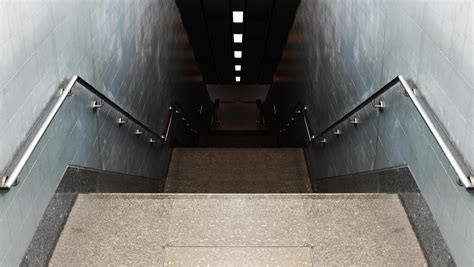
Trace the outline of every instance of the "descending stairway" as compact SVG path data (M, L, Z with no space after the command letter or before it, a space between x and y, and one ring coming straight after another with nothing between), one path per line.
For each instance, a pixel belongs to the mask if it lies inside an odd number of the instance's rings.
M275 148L271 142L266 148L267 136L256 140L251 134L220 138L201 140L201 148L174 148L163 193L135 193L142 187L123 188L125 193L100 193L100 188L107 192L114 192L101 187L91 187L78 175L72 175L73 179L65 178L59 188L71 188L79 193L50 259L50 266L104 265L155 266L344 266L348 265L369 266L427 266L424 251L420 246L398 194L371 193L347 194L313 194L303 150L299 148ZM103 184L121 185L123 181L107 176L116 174L102 174L91 180L94 185ZM324 180L315 187L328 192L342 189ZM229 143L247 143L247 148L233 148ZM142 192L154 192L147 179ZM357 177L340 177L344 181L361 178ZM387 177L377 172L376 177ZM86 177L93 177L87 171Z
M426 266L427 262L400 199L397 194L316 194L312 193L302 149L282 148L180 148L174 150L164 193L159 194L101 193L79 194L50 259L50 266L102 265L165 266L344 266L348 265L379 266Z

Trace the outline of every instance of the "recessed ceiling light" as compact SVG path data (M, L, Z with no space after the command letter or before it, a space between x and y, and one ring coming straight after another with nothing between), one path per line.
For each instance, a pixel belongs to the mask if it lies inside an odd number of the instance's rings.
M243 34L235 34L233 35L234 43L242 43L243 39Z
M233 22L236 23L243 23L243 18L244 12L242 11L233 11Z
M235 78L236 82L240 82L241 81L241 77L240 76L236 76Z
M241 71L241 65L235 65L235 71Z
M234 57L237 58L242 58L242 51L234 51Z

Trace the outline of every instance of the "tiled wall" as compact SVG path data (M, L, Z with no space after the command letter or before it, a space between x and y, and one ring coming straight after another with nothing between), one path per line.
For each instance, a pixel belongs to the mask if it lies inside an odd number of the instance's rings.
M304 0L301 5L268 100L275 102L284 116L297 101L302 101L309 106L310 122L316 133L350 110L372 93L399 74L412 81L418 90L421 99L431 107L467 165L474 170L474 1L422 1L385 0L371 1L341 0ZM356 129L348 123L339 126L344 134L340 137L328 136L330 142L324 146L314 143L307 148L306 152L313 179L358 172L403 164L409 164L455 259L460 266L474 266L474 195L455 184L455 174L408 98L404 97L399 86L383 97L388 106L382 113L369 106L358 115L362 122ZM302 135L302 131L294 130L291 139Z
M32 1L0 0L0 126L0 169L3 173L26 137L29 131L49 102L56 99L59 87L74 74L80 75L129 112L159 133L164 129L168 113L167 107L174 101L182 100L181 104L194 112L203 101L209 101L204 87L201 83L197 66L193 66L194 59L175 3L171 0L38 0ZM149 132L138 138L132 133L137 127L130 122L120 128L114 122L121 115L107 106L94 113L89 107L92 96L77 85L48 130L20 177L21 183L5 194L0 194L0 266L14 266L18 265L67 164L74 164L132 174L154 177L162 179L165 172L170 151L168 147L159 143L150 146L145 139L151 137ZM183 76L183 67L187 67L186 72L187 76Z

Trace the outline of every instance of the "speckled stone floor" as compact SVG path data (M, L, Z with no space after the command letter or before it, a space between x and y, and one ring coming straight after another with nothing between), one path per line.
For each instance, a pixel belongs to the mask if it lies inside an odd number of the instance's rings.
M387 194L87 194L79 195L66 224L50 261L51 266L103 265L164 266L377 266L427 266L426 261L400 201L397 195Z
M311 193L312 191L303 151L299 148L176 148L173 152L165 187L165 193Z

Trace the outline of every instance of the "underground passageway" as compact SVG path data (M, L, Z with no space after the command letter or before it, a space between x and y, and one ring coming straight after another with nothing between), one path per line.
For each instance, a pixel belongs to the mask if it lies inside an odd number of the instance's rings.
M446 2L393 0L230 0L24 1L0 0L0 122L4 123L0 135L0 266L342 266L474 266L474 120L474 4L472 0Z

